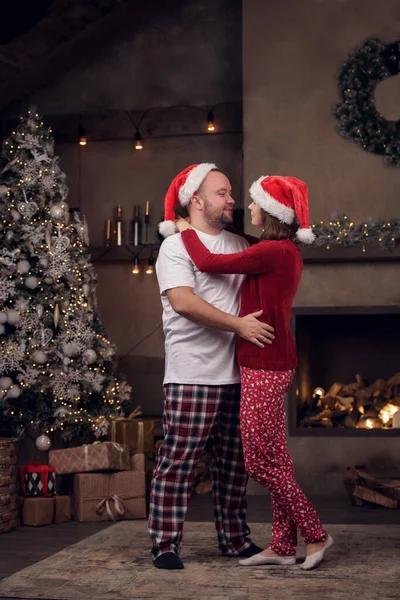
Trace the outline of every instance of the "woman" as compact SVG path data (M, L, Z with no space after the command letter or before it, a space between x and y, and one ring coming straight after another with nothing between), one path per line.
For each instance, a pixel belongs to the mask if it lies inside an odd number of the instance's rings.
M305 183L293 177L272 176L259 178L250 188L252 202L249 206L252 224L262 228L260 240L244 251L233 254L212 254L202 243L196 233L185 220L179 219L176 224L188 252L199 271L211 273L241 273L247 275L241 289L241 316L263 309L262 319L275 328L274 344L257 346L241 338L237 337L237 356L241 373L241 427L246 469L252 478L269 489L273 511L272 540L267 549L249 558L238 561L243 566L270 564L290 565L296 563L297 528L301 534L307 547L306 559L300 567L311 570L322 561L325 552L334 542L323 528L316 511L295 481L293 464L287 448L284 399L293 377L293 370L297 364L296 352L290 329L290 323L292 304L301 278L302 258L299 248L293 241L295 237L306 243L312 243L314 236L308 225L308 190Z

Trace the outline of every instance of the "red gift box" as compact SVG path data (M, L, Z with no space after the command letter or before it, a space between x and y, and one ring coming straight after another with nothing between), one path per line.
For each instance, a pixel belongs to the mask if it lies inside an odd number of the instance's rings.
M56 493L55 484L55 467L51 465L46 465L38 463L30 463L21 467L20 468L21 488L23 496L51 496Z

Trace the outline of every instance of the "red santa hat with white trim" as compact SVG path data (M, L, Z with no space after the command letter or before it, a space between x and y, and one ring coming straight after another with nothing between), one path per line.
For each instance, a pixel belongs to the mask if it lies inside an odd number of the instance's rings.
M302 242L306 244L311 244L315 240L315 236L309 225L308 194L308 186L302 181L294 177L286 176L262 176L250 186L250 195L254 202L262 208L266 213L276 217L279 221L291 225L297 216L300 226L296 233L296 237Z
M164 221L159 224L159 231L162 236L166 237L175 233L175 214L174 210L179 204L184 207L188 205L192 197L198 190L206 177L210 171L217 169L216 165L212 163L199 163L201 164L190 165L177 175L171 183L164 200Z

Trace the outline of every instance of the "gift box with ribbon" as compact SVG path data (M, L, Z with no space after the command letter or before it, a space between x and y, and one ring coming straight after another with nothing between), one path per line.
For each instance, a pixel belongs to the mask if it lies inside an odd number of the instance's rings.
M154 433L155 423L154 419L139 417L143 413L139 405L128 417L118 417L110 420L110 422L107 434L107 439L111 440L124 446L128 447L130 454L139 453L152 454L155 452L154 443Z
M122 470L127 470L131 469L129 452L119 444L114 442L94 442L93 444L89 444L72 448L49 451L49 460L55 467L58 474L79 473L94 471Z
M125 471L111 474L97 473L83 473L74 475L74 512L76 520L82 522L146 518L145 479L145 473L141 471Z
M70 496L55 496L51 497L20 497L20 504L22 523L29 526L36 526L49 525L55 523L63 523L71 520L70 501Z
M25 496L53 496L56 492L56 478L54 465L46 465L34 462L32 462L19 468L20 473L21 487L22 494Z

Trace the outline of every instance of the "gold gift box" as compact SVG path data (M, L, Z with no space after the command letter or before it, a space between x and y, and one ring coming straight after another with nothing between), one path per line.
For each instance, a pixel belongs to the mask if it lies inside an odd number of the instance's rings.
M155 450L154 445L154 433L155 423L154 419L138 417L139 410L135 409L127 418L121 418L111 419L107 434L107 439L120 444L128 448L130 454L138 453L139 454L154 454Z

